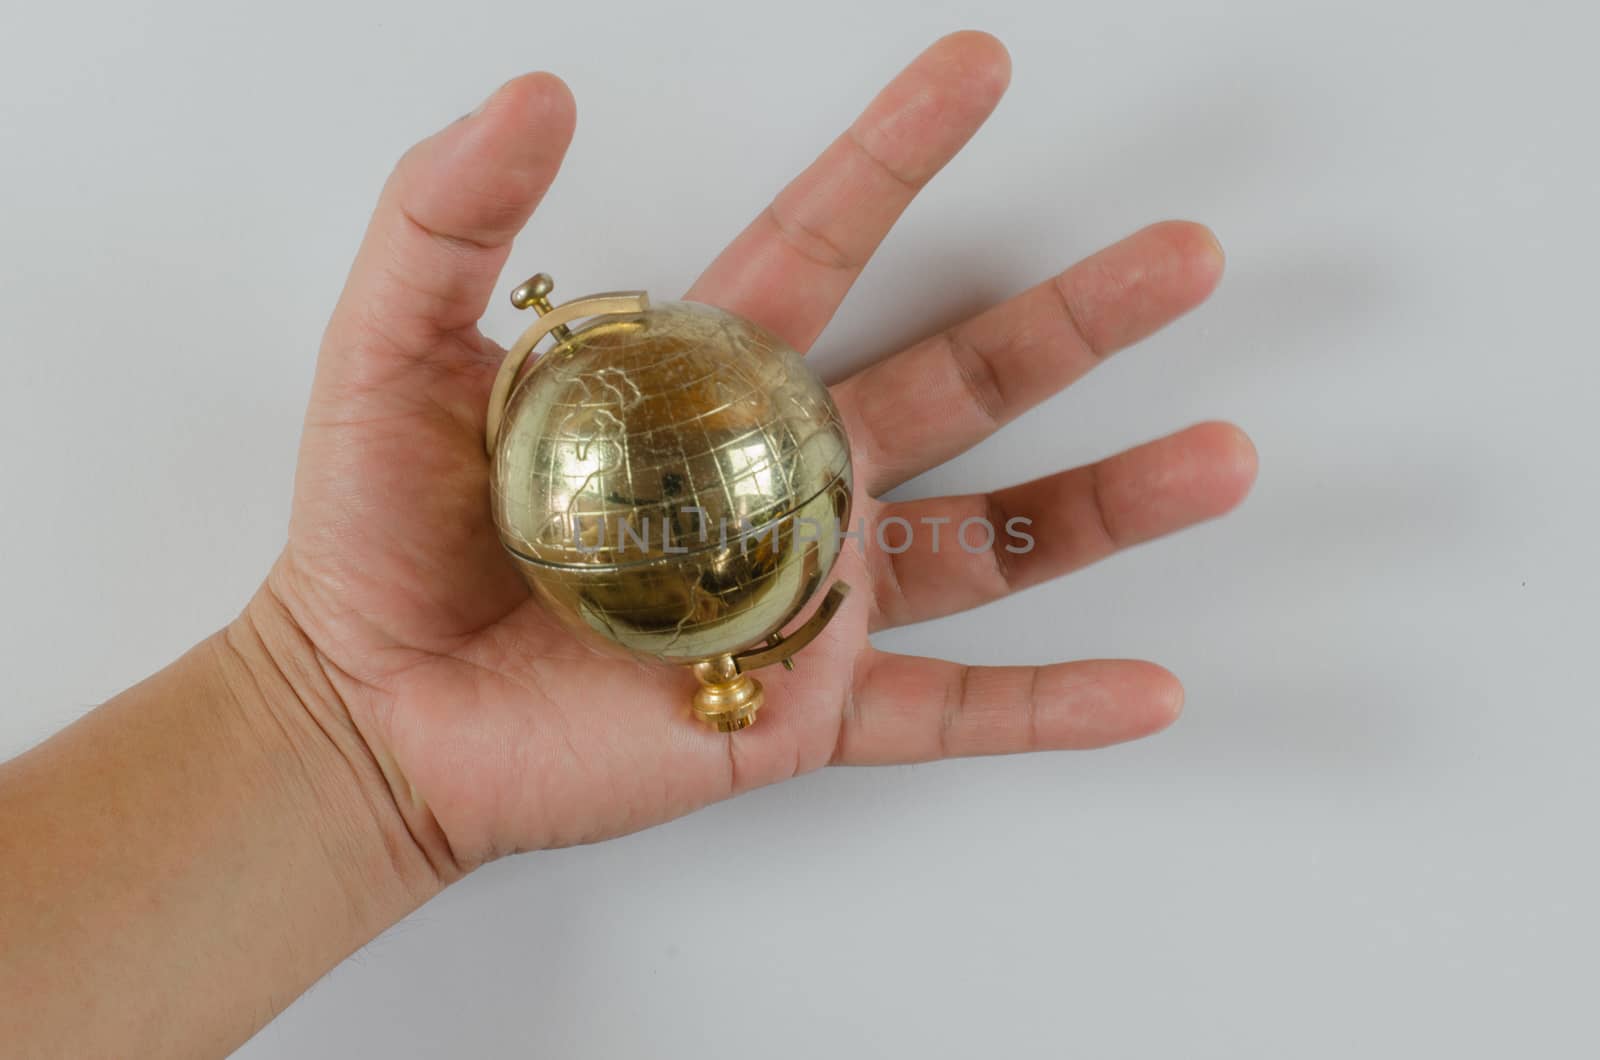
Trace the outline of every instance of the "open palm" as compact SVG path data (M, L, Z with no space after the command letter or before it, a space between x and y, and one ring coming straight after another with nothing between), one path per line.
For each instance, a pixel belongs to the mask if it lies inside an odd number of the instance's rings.
M1089 466L982 495L886 504L877 496L968 448L1094 365L1203 300L1220 277L1221 253L1205 228L1176 221L1150 227L1001 305L862 371L832 388L854 444L856 509L872 525L893 514L911 521L1029 518L1036 546L1025 554L934 548L924 533L901 555L847 544L836 572L857 590L792 672L765 671L768 706L753 729L723 736L690 720L685 703L695 681L686 671L598 654L569 635L534 602L500 547L489 513L483 427L490 385L503 351L476 330L515 237L553 179L573 130L573 102L559 79L539 73L506 84L480 109L409 151L386 186L323 345L303 438L289 541L267 584L322 663L318 677L341 703L419 841L440 870L455 873L507 852L601 839L651 825L746 789L834 763L891 763L954 755L1097 746L1157 731L1177 714L1182 688L1161 667L1127 660L986 669L879 652L868 632L967 609L1232 507L1250 486L1255 454L1237 428L1208 423ZM752 318L803 352L811 345L894 220L994 109L1008 78L1008 57L993 38L969 31L942 39L916 60L715 261L686 296Z

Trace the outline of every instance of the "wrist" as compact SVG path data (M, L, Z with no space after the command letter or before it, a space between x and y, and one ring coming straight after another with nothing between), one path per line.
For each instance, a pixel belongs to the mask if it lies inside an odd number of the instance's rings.
M316 656L264 591L238 620L175 662L0 769L0 938L0 997L20 1003L0 1006L0 1040L12 1051L73 1055L105 1054L112 1042L118 1055L219 1055L230 1050L333 966L431 896L441 881L406 833L377 767L337 700L317 678Z
M349 906L359 946L431 898L448 881L415 838L387 780L379 758L354 721L320 654L270 588L263 586L240 615L208 642L210 660L263 762L334 871Z

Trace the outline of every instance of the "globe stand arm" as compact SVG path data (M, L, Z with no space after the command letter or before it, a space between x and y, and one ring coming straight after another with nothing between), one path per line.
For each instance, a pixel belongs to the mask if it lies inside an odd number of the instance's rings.
M522 334L509 350L498 371L489 399L485 429L485 446L487 454L492 458L510 395L526 361L536 345L546 336L581 318L639 313L649 309L648 295L642 291L600 293L575 300L544 310L540 305L549 306L548 300L528 301L527 305L540 310L540 318Z
M701 686L693 697L692 706L695 716L722 732L734 732L751 725L764 701L764 691L761 683L748 675L747 671L778 663L792 670L791 657L814 639L834 616L850 591L848 583L840 581L833 584L811 618L787 637L774 636L763 647L695 662L691 667Z

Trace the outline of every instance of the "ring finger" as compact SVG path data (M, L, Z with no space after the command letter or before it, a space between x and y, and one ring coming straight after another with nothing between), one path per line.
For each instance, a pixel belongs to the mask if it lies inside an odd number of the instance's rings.
M987 494L942 497L883 505L874 521L885 541L871 540L865 546L874 588L870 625L874 630L922 621L966 610L1078 569L1117 551L1225 513L1243 499L1256 474L1256 451L1242 431L1227 423L1205 423L1123 452L1102 461Z

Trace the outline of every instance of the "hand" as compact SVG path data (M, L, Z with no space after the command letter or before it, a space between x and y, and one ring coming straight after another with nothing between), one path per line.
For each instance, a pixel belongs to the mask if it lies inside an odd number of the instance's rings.
M502 550L490 520L483 434L488 392L503 351L476 330L514 239L554 178L573 129L573 101L559 79L537 73L504 85L482 108L410 150L386 186L325 338L306 421L288 544L237 635L258 636L353 765L393 800L421 851L444 880L507 852L597 840L646 827L745 790L832 764L908 762L946 756L1100 746L1162 729L1178 712L1182 688L1154 664L1113 660L988 669L876 651L868 633L970 608L1231 508L1250 487L1255 453L1237 428L1205 424L1088 466L985 494L886 504L884 491L972 446L1094 365L1204 300L1220 277L1222 253L1206 229L1182 222L1151 226L1001 305L866 369L832 388L855 445L856 512L874 526L885 517L1029 517L1036 548L1024 555L931 548L924 533L904 555L847 546L836 573L856 589L822 637L801 655L799 672L763 671L768 704L753 729L722 736L691 721L685 705L694 680L687 671L599 655L570 636L534 602ZM995 39L970 31L942 39L916 60L711 265L687 296L752 318L803 351L814 342L893 221L993 110L1008 80L1008 57Z

